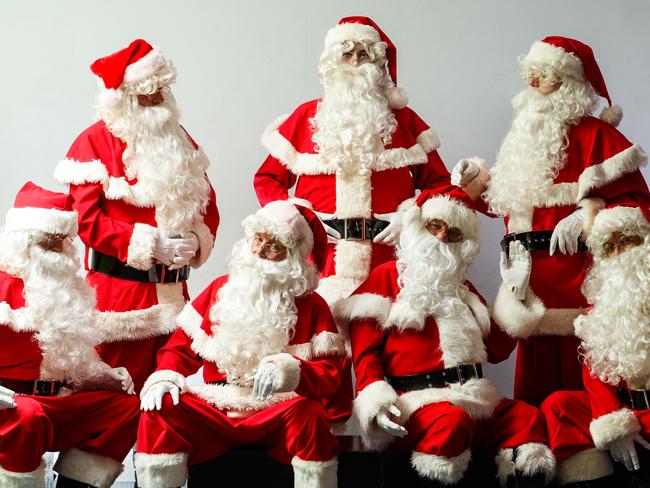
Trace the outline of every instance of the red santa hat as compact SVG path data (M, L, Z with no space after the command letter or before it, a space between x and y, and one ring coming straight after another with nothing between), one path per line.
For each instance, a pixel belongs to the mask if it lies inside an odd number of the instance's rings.
M589 248L592 253L596 258L601 255L602 246L610 237L613 232L620 232L626 235L637 235L642 237L646 244L650 244L650 208L646 207L619 205L621 206L612 206L602 210L595 217L594 222L586 241Z
M424 226L426 222L432 219L441 219L450 227L456 227L462 231L465 239L474 241L478 241L479 237L479 221L474 211L465 206L462 201L455 199L448 195L438 194L428 191L423 191L417 198L414 203L406 212L404 219L404 225L411 225L416 224Z
M142 39L136 39L127 47L107 56L98 59L91 64L90 68L93 73L102 80L106 91L101 94L106 102L121 100L123 94L121 88L124 84L138 82L151 76L169 64L160 51L152 46L146 41Z
M316 214L308 208L292 204L285 200L278 200L269 203L245 219L242 224L248 237L258 232L268 233L273 235L289 248L297 248L303 260L309 257L320 271L324 270L327 244L327 236L323 226Z
M53 234L62 234L74 237L77 233L77 212L73 210L72 205L73 200L70 195L47 190L31 182L27 182L19 191L15 199L14 206L8 212L6 217L5 232L23 231L28 232L39 232Z
M325 37L324 46L326 52L335 45L346 41L361 42L368 42L372 43L383 42L387 44L386 55L389 75L394 84L397 85L397 58L396 47L390 39L379 27L373 20L368 17L362 16L349 16L341 19L338 24L330 29ZM403 89L393 86L385 90L384 94L389 102L391 108L400 109L405 107L408 103L408 97Z
M612 126L618 126L623 114L620 106L612 104L605 82L592 49L587 45L577 40L560 36L550 36L538 41L534 42L529 52L521 61L523 67L530 65L547 65L564 76L587 82L591 85L598 95L606 99L609 106L601 112L600 118Z

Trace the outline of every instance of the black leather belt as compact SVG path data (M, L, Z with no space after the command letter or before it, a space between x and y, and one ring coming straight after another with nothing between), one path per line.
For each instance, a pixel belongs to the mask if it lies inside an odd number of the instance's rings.
M463 384L472 379L479 379L483 377L482 366L478 363L474 364L466 364L427 373L405 376L387 376L385 379L395 390L405 392L425 389L428 388L439 388L458 383Z
M623 403L634 410L646 410L650 408L650 391L646 389L638 389L619 388L618 393L619 397Z
M542 250L549 251L551 238L553 231L529 231L531 232L517 233L512 233L508 234L502 239L500 244L503 251L508 253L509 247L509 243L515 241L520 241L528 251L533 251ZM583 241L579 240L578 243L578 251L587 251L587 246Z
M0 385L13 391L18 394L41 396L57 396L59 392L65 385L65 383L58 381L25 380L9 379L0 378Z
M93 249L90 264L90 269L97 272L113 277L131 281L142 282L165 283L175 283L187 280L190 272L190 266L188 265L176 270L169 270L168 266L160 264L156 264L147 270L138 270L128 265L114 257L106 255Z
M346 219L338 219L324 220L323 222L338 231L341 235L341 239L348 240L371 240L388 226L389 222L381 220L362 218L348 218Z

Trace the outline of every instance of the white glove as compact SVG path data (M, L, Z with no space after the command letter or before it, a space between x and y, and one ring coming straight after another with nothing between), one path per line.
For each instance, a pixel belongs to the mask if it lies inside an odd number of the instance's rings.
M279 373L279 366L273 363L265 363L259 367L255 376L253 388L253 393L259 400L265 400L271 397L275 393L277 386L276 386Z
M639 460L635 445L634 446L635 441L646 449L650 449L650 444L642 437L638 434L630 434L626 436L615 440L611 443L609 448L612 457L615 461L620 462L630 471L640 470L640 465Z
M124 367L118 367L116 368L112 368L111 371L112 375L114 375L115 379L119 381L120 389L124 392L130 395L134 394L134 383L132 378L128 370Z
M381 429L395 437L402 437L408 434L408 431L402 426L391 420L390 415L398 417L402 414L395 404L391 404L391 405L382 409L376 416L376 423Z
M582 232L585 219L581 209L575 211L560 221L556 226L551 237L549 254L552 256L554 253L557 246L561 253L572 255L578 250L578 239Z
M387 227L374 237L373 242L377 244L382 244L390 246L395 246L398 241L399 243L399 238L402 227L402 220L403 212L399 211L383 214L374 214L374 218L390 222Z
M528 251L520 241L514 241L509 243L509 255L502 251L500 257L500 272L504 285L515 294L519 300L524 300L529 281L532 267L532 258Z
M172 265L168 267L171 270L179 269L188 264L190 261L196 254L199 249L199 241L197 236L192 232L182 233L181 238L172 238L176 245L174 256L172 260Z
M452 170L451 175L451 184L462 187L466 185L479 175L480 170L480 166L474 158L470 158L468 159L462 159L458 161Z
M146 411L160 410L162 406L162 400L165 393L170 393L174 405L179 404L180 389L176 384L170 381L162 381L151 386L145 395L141 399L141 410Z
M170 237L168 232L163 230L158 229L158 234L152 250L153 258L160 263L167 265L171 265L175 252L176 244L174 239Z
M14 391L4 387L0 386L0 410L16 408L16 404L12 397L16 396Z
M327 242L329 243L336 244L341 237L342 237L340 233L335 229L329 225L325 224L324 220L331 220L336 218L336 214L330 214L319 212L313 211L319 218L326 232L327 236Z

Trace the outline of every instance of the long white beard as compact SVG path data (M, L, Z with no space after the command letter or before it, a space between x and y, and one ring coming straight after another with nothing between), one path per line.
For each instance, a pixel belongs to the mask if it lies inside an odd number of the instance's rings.
M634 388L644 388L650 386L650 250L645 244L629 250L618 256L607 259L597 260L589 272L583 285L583 292L589 302L595 305L590 312L576 321L576 335L583 340L582 346L584 357L592 372L605 382L616 384L622 379Z
M179 113L173 95L168 91L162 104L157 106L145 107L140 106L135 95L127 95L119 105L112 107L100 107L99 115L106 123L112 133L124 141L127 147L123 155L126 176L132 179L137 178L139 192L144 201L156 206L156 219L158 226L173 233L179 233L189 230L194 220L204 213L209 197L209 187L205 174L209 163L202 151L194 149L187 135L179 123Z
M324 92L323 100L319 103L315 117L311 121L315 131L313 138L319 153L324 160L336 163L337 171L345 174L364 174L368 172L380 151L391 142L391 134L395 131L397 124L396 120L383 93L385 81L385 76L380 68L371 62L358 67L342 64L333 65L329 71L323 74Z
M512 102L516 115L509 132L505 138L496 159L496 163L490 171L491 179L489 187L484 195L493 213L502 216L517 214L518 209L543 206L548 198L548 189L565 162L568 142L567 135L569 127L591 112L595 103L595 95L591 87L569 79L564 81L561 87L555 92L545 96L529 88L516 95Z
M316 280L316 271L312 265L303 263L301 259L290 253L286 259L277 262L256 257L250 252L247 238L235 244L230 260L230 272L228 280L219 292L217 301L210 310L210 319L215 325L213 329L216 361L219 368L227 377L228 382L234 382L244 385L251 385L260 360L269 355L282 352L293 337L297 320L296 297L313 290Z
M62 253L47 251L34 244L29 251L30 259L22 277L24 281L24 292L29 319L37 329L35 337L43 353L41 368L41 378L66 381L76 386L88 379L98 376L107 370L108 366L101 362L94 348L100 342L101 336L94 327L95 313L95 299L94 292L78 274L81 265L75 256L74 246L66 243Z

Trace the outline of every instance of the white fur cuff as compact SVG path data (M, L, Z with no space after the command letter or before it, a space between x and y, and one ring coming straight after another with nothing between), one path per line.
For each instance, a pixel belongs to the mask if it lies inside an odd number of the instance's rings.
M301 361L290 354L284 353L280 353L265 357L261 360L260 365L267 364L273 364L277 366L279 372L275 392L288 392L295 391L299 384L300 380L300 373Z
M206 262L211 254L214 244L214 238L208 226L201 222L195 222L190 230L196 235L199 241L199 248L196 255L191 259L190 263L192 267L197 268Z
M291 461L294 472L294 488L336 488L337 484L337 473L338 463L336 457L326 461L313 461L303 460L294 455Z
M42 462L41 465L31 472L14 472L5 470L0 465L0 485L4 488L39 488L45 486L44 476L45 465Z
M622 409L603 415L596 419L592 420L590 427L592 438L597 448L602 449L608 449L610 444L615 440L631 434L638 434L641 430L641 426L633 411L623 407Z
M444 456L440 456L414 451L411 456L411 464L420 476L446 484L454 484L461 480L467 469L471 455L470 451L466 450L458 456L449 458Z
M492 311L492 315L495 321L503 331L514 337L521 338L526 338L534 332L545 313L545 307L539 298L528 287L524 302L519 301L513 292L507 289L503 282L499 289Z
M139 487L144 488L176 487L183 486L187 477L188 453L160 454L154 454L136 453L134 461L137 477Z
M147 270L153 265L153 249L157 239L158 231L156 228L146 224L136 223L133 230L127 252L127 265L140 270Z
M54 466L54 470L60 474L67 477L98 488L110 488L123 469L122 463L110 458L92 453L89 453L76 448L72 448L60 454Z
M158 370L150 375L145 382L140 393L140 399L144 398L152 386L163 381L168 381L173 383L183 392L187 391L187 385L185 377L176 371L170 370Z
M397 402L398 396L394 389L385 381L377 381L367 386L357 394L353 407L353 412L357 419L360 425L364 444L368 449L375 450L381 450L392 441L392 437L377 426L375 422L376 417L381 410L388 407L392 404Z

